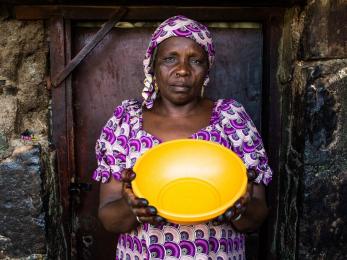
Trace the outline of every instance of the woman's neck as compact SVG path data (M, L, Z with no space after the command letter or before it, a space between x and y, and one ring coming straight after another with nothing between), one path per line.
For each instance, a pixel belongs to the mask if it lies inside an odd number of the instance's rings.
M171 102L167 100L160 98L156 100L153 108L153 112L159 115L168 117L173 118L187 117L190 116L195 115L200 112L203 105L204 100L200 97L188 103L184 104L174 104Z

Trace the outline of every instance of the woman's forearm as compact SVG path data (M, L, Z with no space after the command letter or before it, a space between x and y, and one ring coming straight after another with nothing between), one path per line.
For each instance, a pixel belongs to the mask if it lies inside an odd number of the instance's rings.
M99 208L98 215L105 229L110 232L117 233L124 233L128 232L132 230L136 227L137 223L135 216L128 205L122 197L121 199L107 203L107 204L103 205Z
M257 198L252 198L252 199L249 203L246 210L242 215L240 219L236 221L232 221L233 226L239 231L242 232L251 232L257 230L262 224L266 218L268 213L268 209L265 201L261 199Z

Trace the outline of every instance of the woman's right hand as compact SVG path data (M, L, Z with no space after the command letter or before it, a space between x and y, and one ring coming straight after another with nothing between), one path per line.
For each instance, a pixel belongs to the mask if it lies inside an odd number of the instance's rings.
M155 207L148 205L148 201L145 199L136 197L132 189L131 181L135 179L136 175L131 169L127 169L122 172L122 193L123 197L127 203L134 215L136 219L140 224L144 223L148 223L153 225L157 225L161 223L165 222L165 219L158 215L157 216L157 211Z

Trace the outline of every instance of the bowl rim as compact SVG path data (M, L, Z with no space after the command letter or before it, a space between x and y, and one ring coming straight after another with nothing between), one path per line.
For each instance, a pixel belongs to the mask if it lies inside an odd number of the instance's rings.
M199 214L179 214L169 213L157 207L158 214L173 223L182 224L194 224L199 223L206 222L222 214L229 208L246 192L247 188L248 178L246 172L247 169L246 166L242 160L235 152L216 142L198 139L177 139L164 142L157 145L151 148L145 152L137 159L133 169L136 174L137 169L146 156L145 155L154 151L161 148L161 147L178 143L198 143L198 142L210 145L213 145L223 149L228 153L234 157L235 157L242 169L242 173L245 177L238 191L234 197L235 198L228 203L225 203L216 209ZM143 195L140 190L136 181L136 176L132 183L132 188L134 192L137 197L143 198Z

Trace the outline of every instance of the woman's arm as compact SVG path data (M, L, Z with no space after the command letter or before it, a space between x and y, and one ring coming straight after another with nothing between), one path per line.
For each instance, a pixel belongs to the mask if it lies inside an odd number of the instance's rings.
M231 219L232 224L238 231L243 232L251 232L256 230L259 228L266 218L268 213L268 210L265 197L265 188L263 184L249 184L248 191L245 196L241 201L240 209L244 208L244 210L241 210L242 214L240 219L236 221ZM235 217L238 217L238 212Z
M157 210L152 206L148 205L148 200L136 197L131 188L131 181L135 178L135 174L131 169L127 169L122 172L122 182L117 181L112 178L110 182L106 184L101 184L100 189L99 218L107 231L118 233L125 233L132 230L140 223L158 224L166 220L157 215Z
M103 184L102 182L100 185L100 197L98 215L102 223L106 230L111 232L118 233L123 233L128 232L135 228L138 223L134 214L131 208L122 195L122 182L117 181L113 178L110 178L110 182Z
M266 218L268 214L268 208L266 203L265 188L263 184L254 182L257 176L254 170L247 170L248 179L247 190L245 194L230 208L222 215L221 215L214 220L218 223L225 222L230 223L240 232L252 232L257 230L262 224Z

